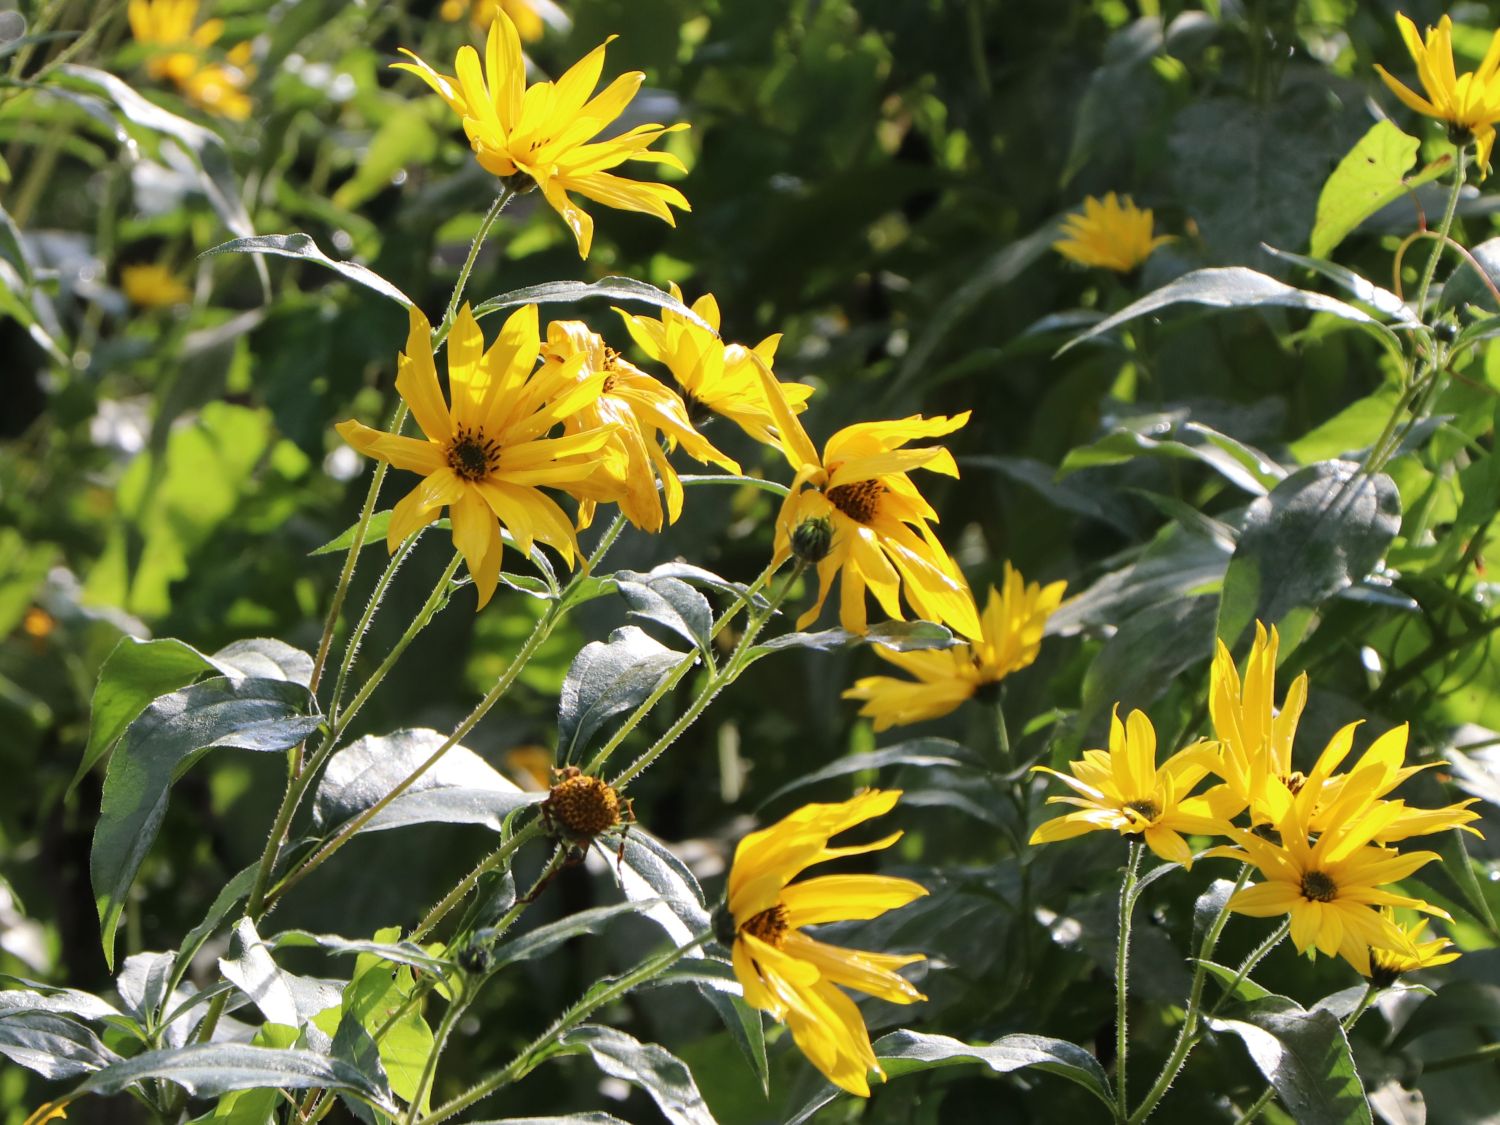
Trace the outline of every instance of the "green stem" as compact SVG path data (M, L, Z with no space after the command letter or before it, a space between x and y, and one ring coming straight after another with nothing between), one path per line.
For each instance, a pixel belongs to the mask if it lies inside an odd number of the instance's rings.
M451 890L443 899L432 908L407 938L414 942L420 942L434 929L449 912L470 893L484 875L503 864L523 845L541 834L542 826L540 819L534 819L513 835L482 861Z
M1207 974L1206 966L1229 918L1229 903L1248 880L1251 870L1250 865L1244 864L1230 893L1206 931L1200 944L1183 1021L1170 1054L1155 1082L1142 1102L1128 1118L1128 1125L1138 1125L1152 1113L1175 1079L1195 1043L1203 990Z
M435 1077L439 1058L454 1027L468 1007L471 999L470 988L466 980L459 995L455 996L445 1011L436 1031L420 1077L404 1117L404 1125L414 1125L427 1098Z
M1456 161L1453 181L1444 212L1438 231L1438 240L1425 265L1417 296L1416 311L1418 318L1422 316L1430 287L1435 275L1437 262L1448 239L1463 186L1466 180L1466 146L1456 145Z
M1353 1029L1365 1012L1371 1007L1381 990L1375 983L1368 983L1365 992L1356 1008L1345 1018L1342 1025L1346 1034Z
M1116 961L1116 1117L1122 1121L1127 1115L1128 995L1128 959L1131 921L1135 898L1134 892L1143 848L1142 842L1132 840L1129 846L1129 855L1119 897Z
M1275 1097L1275 1088L1269 1084L1257 1099L1236 1121L1236 1125L1249 1125Z
M504 1068L477 1084L464 1094L445 1103L420 1120L420 1125L435 1125L463 1111L506 1085L523 1077L541 1061L544 1053L564 1035L594 1012L618 999L637 986L652 979L712 937L711 932L704 932L681 946L648 959L635 969L590 994L570 1007L541 1035L525 1048Z
M1500 1056L1500 1041L1484 1045L1472 1051L1424 1063L1422 1069L1424 1073L1456 1068L1487 1061Z
M501 190L483 219L459 273L442 319L432 333L432 346L434 350L446 340L458 313L466 287L481 248L483 244L500 215L517 192L507 186Z
M1287 935L1290 929L1290 918L1284 920L1264 941L1248 954L1237 970L1236 975L1224 991L1211 1007L1204 1019L1211 1020L1236 993L1241 985L1261 960L1271 952Z
M359 622L349 639L327 710L329 716L337 716L348 678L374 616L396 574L418 541L419 536L414 535L407 538L390 559L386 569L374 588Z

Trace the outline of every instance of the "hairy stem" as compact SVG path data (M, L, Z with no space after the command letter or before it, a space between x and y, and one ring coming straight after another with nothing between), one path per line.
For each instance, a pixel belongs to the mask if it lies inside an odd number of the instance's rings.
M1129 845L1129 853L1119 898L1116 962L1116 1102L1117 1118L1123 1120L1127 1114L1128 996L1128 962L1131 920L1136 896L1134 892L1143 846L1139 840L1132 840Z

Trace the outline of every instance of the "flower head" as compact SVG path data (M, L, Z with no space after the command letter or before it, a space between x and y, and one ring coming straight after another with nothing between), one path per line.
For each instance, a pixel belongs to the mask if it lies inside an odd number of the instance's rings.
M589 256L594 222L570 197L571 192L611 207L647 213L676 225L669 207L690 210L687 200L671 185L631 180L609 172L628 161L650 162L685 171L676 155L649 149L657 139L688 125L641 124L603 141L592 140L620 116L645 78L643 72L627 72L591 98L602 71L606 42L566 71L557 82L539 82L527 87L518 30L512 19L501 10L490 27L483 64L473 46L460 47L455 63L456 78L442 75L409 50L401 49L414 61L392 65L420 76L458 115L480 166L506 181L520 175L530 187L533 183L573 231L582 258Z
M1388 988L1402 974L1450 963L1460 956L1446 936L1425 941L1428 921L1419 917L1403 926L1390 906L1383 906L1380 914L1399 929L1406 939L1410 949L1371 949L1369 978L1377 985Z
M1305 803L1294 803L1276 827L1280 839L1274 842L1252 832L1232 830L1239 846L1214 849L1213 854L1243 860L1258 869L1264 881L1241 889L1228 902L1232 911L1262 918L1286 913L1290 919L1290 935L1299 953L1315 949L1329 956L1340 955L1362 974L1369 977L1371 949L1391 950L1406 956L1417 955L1407 935L1375 907L1404 906L1447 918L1446 912L1427 903L1384 889L1439 857L1429 850L1404 854L1373 844L1388 816L1383 810L1371 809L1333 825L1311 840Z
M1293 681L1279 710L1275 702L1275 678L1280 638L1274 625L1269 631L1257 620L1256 633L1242 681L1228 648L1219 639L1210 677L1209 711L1221 752L1221 763L1214 768L1226 782L1225 813L1232 816L1249 807L1252 825L1275 822L1284 811L1291 787L1302 782L1292 769L1292 749L1297 725L1307 699L1308 678L1305 672Z
M130 302L140 307L149 308L168 307L188 303L192 298L192 293L165 264L158 263L146 263L123 266L120 272L121 287Z
M483 30L491 25L499 12L504 12L516 26L520 39L524 42L533 42L541 38L546 26L536 4L529 0L444 0L438 12L442 19L453 22L463 18L467 15L474 27Z
M613 428L601 424L559 437L546 436L565 419L592 403L603 392L604 374L579 379L583 357L532 372L540 346L536 306L525 306L508 319L495 343L487 350L479 327L466 304L456 319L447 346L451 408L439 387L426 317L413 308L406 348L399 360L396 385L425 436L417 439L379 431L350 419L335 428L358 451L424 477L393 509L388 532L390 550L449 508L454 546L462 553L479 592L479 607L487 603L497 586L502 554L501 523L527 554L537 541L552 546L571 564L578 547L572 523L557 503L540 490L543 485L575 493L596 494L600 474L620 471L611 465Z
M130 0L126 11L135 42L157 49L146 63L149 76L172 81L187 99L203 110L234 120L247 120L253 107L243 88L253 73L249 63L252 47L247 41L223 54L224 62L204 61L223 33L223 20L209 20L194 28L198 10L198 0Z
M864 677L843 694L845 698L865 700L860 714L872 718L876 732L947 714L985 687L997 683L1036 660L1047 620L1060 604L1066 584L1058 581L1043 588L1039 583L1028 583L1006 562L1000 593L992 586L981 620L982 639L941 651L898 652L874 645L876 655L917 677L916 682L884 676Z
M721 316L713 295L705 294L691 305L693 311L712 327L713 331L673 310L663 309L659 320L617 309L633 339L649 357L668 367L693 417L697 409L730 418L756 441L774 445L774 418L764 392L751 352L770 368L781 336L773 333L751 349L739 344L727 344L717 335ZM794 413L803 411L813 388L800 383L780 383L784 398ZM673 283L670 290L681 301L681 290Z
M580 321L552 321L541 353L545 368L571 363L577 380L603 379L603 391L563 421L568 432L579 432L595 426L613 426L611 441L624 468L623 488L599 498L617 500L626 516L638 527L655 533L663 526L663 507L656 480L661 479L668 523L677 521L683 502L683 487L668 457L669 450L679 445L696 460L713 462L736 474L741 467L714 447L692 426L681 398L662 383L631 365ZM588 523L592 513L592 499L585 501L583 523Z
M1034 832L1029 843L1038 844L1072 838L1092 831L1107 830L1140 837L1161 858L1190 868L1193 854L1182 834L1222 834L1228 828L1203 797L1188 796L1209 770L1210 745L1199 742L1176 753L1158 767L1156 763L1157 739L1149 718L1139 710L1132 711L1122 725L1116 709L1111 718L1108 750L1087 749L1081 760L1068 763L1071 776L1043 766L1032 767L1061 779L1076 795L1049 797L1048 804L1069 804L1081 809L1043 823Z
M875 875L826 875L787 885L806 868L828 860L887 848L901 836L899 831L871 844L830 847L830 838L892 809L900 791L868 791L840 804L808 804L773 825L742 838L736 850L728 882L728 908L735 925L731 959L747 1003L786 1023L798 1047L830 1081L852 1094L869 1096L868 1074L872 1069L884 1077L858 1009L840 987L855 989L894 1003L906 1004L926 998L894 970L924 959L922 955L892 955L846 949L822 943L802 932L805 926L828 922L872 919L925 895L925 887L906 879Z
M867 630L867 589L891 618L901 619L901 594L922 619L944 623L976 641L982 637L978 613L964 578L929 526L938 517L907 474L920 467L955 477L959 474L951 454L943 446L903 449L910 441L950 433L966 424L970 413L927 419L917 415L896 421L854 424L833 434L819 456L770 370L755 356L766 400L775 418L781 448L796 474L778 517L774 552L778 561L792 554L798 528L827 521L829 550L816 564L820 588L815 604L797 620L801 629L818 617L836 578L841 578L840 621L844 628L860 634Z
M1374 67L1388 88L1409 108L1448 124L1450 141L1461 144L1473 139L1482 175L1487 173L1495 137L1495 123L1500 120L1500 29L1495 32L1478 70L1457 76L1452 51L1452 20L1444 14L1436 28L1429 27L1424 41L1413 22L1401 12L1396 16L1400 33L1415 64L1426 97L1420 96L1378 65Z
M1153 214L1151 210L1138 208L1129 196L1121 198L1110 192L1102 201L1092 196L1085 198L1083 214L1070 214L1062 225L1063 238L1053 243L1053 249L1067 258L1086 266L1096 266L1127 274L1146 260L1157 247L1171 240L1171 236L1152 236Z

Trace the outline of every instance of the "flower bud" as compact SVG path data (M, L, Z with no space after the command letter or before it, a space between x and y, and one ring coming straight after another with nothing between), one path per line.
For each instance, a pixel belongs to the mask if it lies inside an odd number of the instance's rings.
M827 557L832 548L833 536L832 522L826 517L815 517L804 520L795 527L791 534L790 541L792 552L797 559L807 564L817 564Z

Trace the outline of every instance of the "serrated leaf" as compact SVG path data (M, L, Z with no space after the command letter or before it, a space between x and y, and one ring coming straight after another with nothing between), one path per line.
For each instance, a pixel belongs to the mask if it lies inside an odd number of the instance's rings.
M573 303L593 298L601 298L643 303L675 312L717 336L717 330L689 307L669 293L645 282L628 277L608 276L596 282L556 281L529 286L492 297L473 307L474 317L480 318L497 311L526 304Z
M651 1096L666 1119L674 1125L715 1125L715 1121L685 1063L657 1044L646 1044L616 1029L594 1025L584 1025L571 1030L561 1037L559 1045L564 1050L587 1051L603 1074L637 1085Z
M1299 470L1250 506L1226 573L1217 626L1218 636L1231 647L1255 619L1274 626L1293 608L1312 607L1366 577L1381 560L1401 526L1400 496L1393 481L1383 474L1367 475L1353 462L1324 461Z
M571 664L559 697L558 759L565 762L590 743L591 738L609 718L638 705L655 690L665 676L682 661L684 654L666 647L635 626L624 626L614 631L606 642L592 642L582 648Z
M118 1056L101 1042L87 1026L61 1014L39 1011L24 1011L0 1017L0 1055L50 1080L68 1079L95 1072L117 1060Z
M517 808L545 799L545 793L526 793L469 749L456 744L406 790L359 829L362 833L425 823L479 824L498 832L506 815ZM314 796L313 823L321 831L328 831L372 807L423 763L447 740L445 735L431 729L409 729L382 736L366 736L332 755Z
M1337 165L1320 192L1309 248L1313 257L1324 258L1365 220L1412 189L1438 177L1452 164L1451 156L1436 161L1410 180L1405 175L1417 158L1420 141L1404 133L1387 119L1376 123Z
M1059 355L1087 340L1097 337L1133 320L1175 304L1188 303L1223 309L1282 307L1324 313L1368 327L1396 354L1400 354L1400 343L1394 333L1369 314L1354 306L1319 293L1295 288L1265 274L1243 267L1214 267L1190 272L1144 296L1071 340L1058 351Z
M415 303L396 286L371 269L357 263L341 261L331 258L319 248L311 236L301 232L288 234L272 234L238 238L218 245L200 254L200 258L232 253L279 256L310 262L331 270L351 281L367 288L408 308L415 308Z
M1239 1036L1261 1074L1274 1086L1283 1106L1300 1125L1368 1125L1373 1119L1340 1021L1327 1011L1307 1011L1286 997L1272 995L1237 1007L1229 1016L1206 1021L1214 1031Z
M110 760L91 850L91 877L101 923L101 936L107 962L113 964L115 931L131 884L157 833L166 810L171 785L206 749L229 748L266 752L287 750L316 730L321 720L308 713L316 708L306 687L282 680L247 679L237 682L225 677L217 677L156 699L129 725Z

